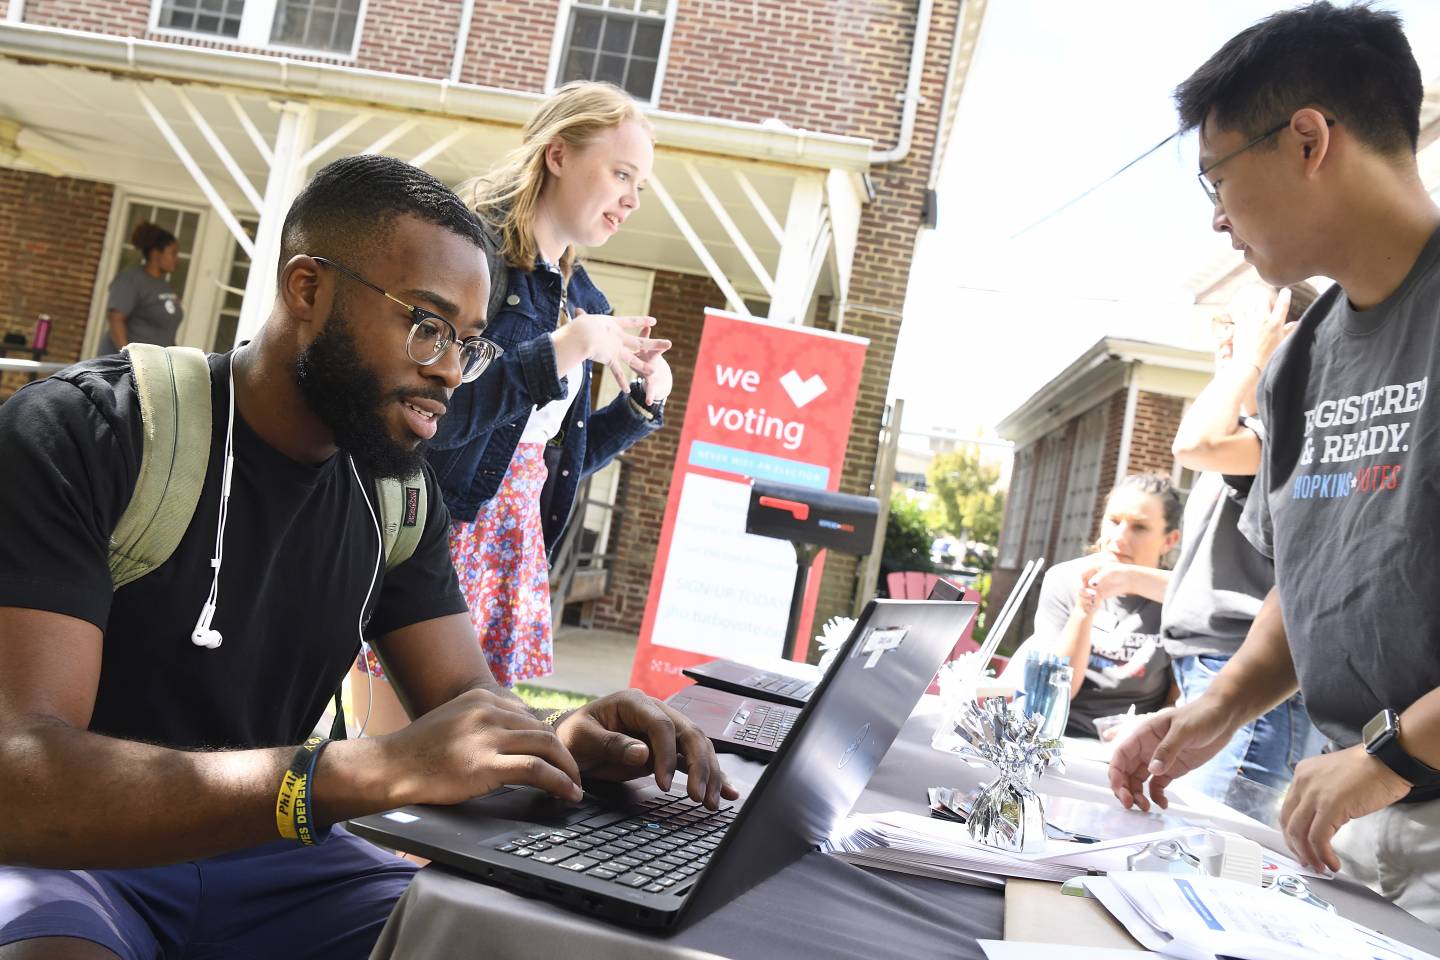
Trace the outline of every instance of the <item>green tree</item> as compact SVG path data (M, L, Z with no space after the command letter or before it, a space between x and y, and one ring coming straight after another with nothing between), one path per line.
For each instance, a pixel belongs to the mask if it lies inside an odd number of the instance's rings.
M995 488L999 478L999 469L982 465L978 450L972 447L964 447L956 451L936 456L927 471L928 489L935 502L928 518L932 527L963 540L970 540L997 545L1003 516L1004 493Z
M897 493L892 496L890 503L881 566L882 574L895 571L928 571L932 569L930 552L934 537L921 507L904 494Z

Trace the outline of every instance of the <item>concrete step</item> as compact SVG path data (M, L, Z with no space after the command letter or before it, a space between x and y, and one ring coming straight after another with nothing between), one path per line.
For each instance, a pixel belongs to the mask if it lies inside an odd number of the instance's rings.
M628 687L638 639L634 634L618 631L562 626L555 635L555 672L549 676L525 681L528 686L595 697Z

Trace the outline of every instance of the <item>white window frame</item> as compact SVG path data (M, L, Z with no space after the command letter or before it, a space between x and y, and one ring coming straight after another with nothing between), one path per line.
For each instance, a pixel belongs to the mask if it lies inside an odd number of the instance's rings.
M233 38L211 33L160 27L160 17L165 0L152 0L148 31L152 35L197 39L282 53L287 53L350 62L357 60L370 0L361 0L357 13L356 27L351 48L348 52L270 43L270 37L279 0L245 0L239 36Z
M576 6L592 7L601 12L607 9L596 2L586 2L582 0L561 0L552 42L552 48L546 76L546 92L550 93L559 87L558 78L561 59L567 38L567 32L572 12ZM671 43L673 37L679 0L667 0L664 30L656 67L655 78L651 96L648 101L640 101L654 107L658 107L663 86Z

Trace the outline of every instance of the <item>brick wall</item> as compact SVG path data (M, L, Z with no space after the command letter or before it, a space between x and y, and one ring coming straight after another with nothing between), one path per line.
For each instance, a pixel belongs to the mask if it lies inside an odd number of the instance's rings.
M655 273L650 311L657 320L657 329L674 344L666 356L674 374L675 387L665 409L666 426L626 452L617 499L621 512L612 533L611 550L618 555L608 595L597 603L594 612L595 626L638 633L642 621L656 552L698 350L705 306L724 308L726 298L711 280L684 274L659 272Z
M1136 414L1127 473L1155 473L1168 477L1173 476L1174 458L1171 447L1184 410L1184 398L1141 391L1137 395Z
M24 23L60 27L128 37L143 37L148 24L150 7L148 0L109 0L100 4L89 0L27 0L24 11Z
M109 184L0 168L0 330L22 332L28 341L33 334L37 313L50 314L52 326L46 360L70 362L78 359L91 304L91 295L103 247L113 192ZM0 384L0 400L28 378L9 374Z
M552 47L559 15L559 0L493 0L476 6L462 72L462 81L500 88L533 92L544 92Z
M894 140L898 128L899 104L915 23L915 2L908 0L680 0L660 102L665 109L758 122L774 116L796 127ZM937 28L954 23L953 3L939 3L935 18Z

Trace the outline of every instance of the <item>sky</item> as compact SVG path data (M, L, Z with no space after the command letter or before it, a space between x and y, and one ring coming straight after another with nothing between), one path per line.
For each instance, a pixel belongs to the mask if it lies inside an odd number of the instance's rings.
M1176 126L1171 90L1230 37L1256 20L1289 5L1268 0L1092 0L990 0L939 183L939 227L920 235L890 387L890 398L905 398L904 430L921 431L940 425L967 434L984 433L1106 333L1161 340L1193 314L1187 281L1232 253L1228 239L1209 229L1210 206L1195 179L1197 146L1193 134L1170 144L1039 227L1030 225L1097 184L1167 136ZM1400 14L1427 83L1440 80L1440 0L1389 0L1379 5Z

